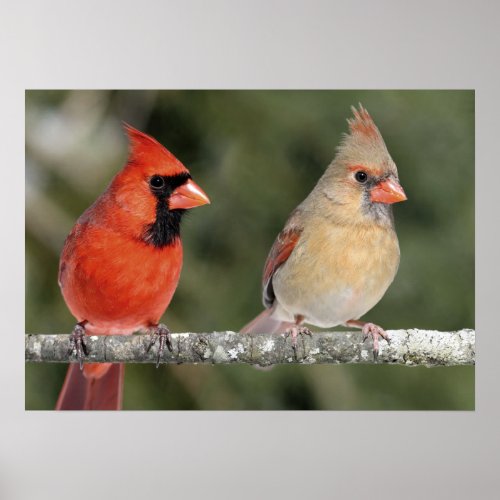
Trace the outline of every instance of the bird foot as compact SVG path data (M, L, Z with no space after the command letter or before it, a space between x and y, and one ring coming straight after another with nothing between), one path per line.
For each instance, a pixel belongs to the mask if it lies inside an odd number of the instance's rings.
M362 327L363 339L364 343L368 337L372 337L373 341L373 353L375 361L377 361L379 352L379 337L385 339L390 344L390 338L383 328L375 324L371 323L365 323Z
M159 344L157 354L157 358L156 367L158 368L166 346L170 352L174 352L173 351L170 332L168 328L162 324L158 324L160 325L155 326L151 337L151 341L147 348L146 347L146 352L149 352L152 346L159 340Z
M292 348L296 351L297 345L297 340L299 336L307 335L311 337L312 333L310 329L306 327L296 325L289 328L284 332L285 338L291 337Z
M85 322L81 322L76 325L70 335L70 347L68 351L68 355L71 355L74 351L81 370L83 370L83 361L84 355L87 356L88 354L87 346L85 340L86 335L85 326Z

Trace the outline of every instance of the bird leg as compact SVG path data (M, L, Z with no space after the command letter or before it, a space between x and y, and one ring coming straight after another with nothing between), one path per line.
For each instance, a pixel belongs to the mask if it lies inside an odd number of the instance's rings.
M297 339L299 335L301 336L305 335L312 336L312 333L310 329L301 325L305 318L301 315L295 315L295 324L291 324L291 325L284 333L285 339L291 336L292 347L295 351L297 347Z
M374 360L377 361L379 352L379 337L381 337L387 341L387 343L390 343L390 338L383 328L373 323L358 321L360 320L350 320L345 323L346 326L351 326L363 329L362 330L363 336L363 342L365 342L367 338L371 336L373 339L373 350Z
M159 338L159 344L158 348L157 357L156 367L159 368L160 360L165 350L165 345L171 353L173 350L170 332L166 325L162 324L159 324L155 326L154 325L153 329L151 341L146 350L146 352L149 352L151 348L156 342Z
M79 361L80 370L83 370L83 355L87 356L88 354L87 346L85 340L86 333L85 328L87 321L85 320L76 324L70 336L70 347L68 351L68 356L75 352L78 363Z

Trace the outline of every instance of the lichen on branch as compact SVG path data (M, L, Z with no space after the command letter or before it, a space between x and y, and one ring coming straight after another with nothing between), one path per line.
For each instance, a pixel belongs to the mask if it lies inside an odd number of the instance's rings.
M310 336L298 336L296 347L292 345L291 338L281 334L244 334L228 331L207 333L172 333L173 352L164 352L161 362L175 364L186 363L195 364L199 363L218 364L244 363L265 366L276 364L314 364L375 363L371 341L363 342L363 335L359 332L315 332ZM468 329L452 332L445 332L413 329L388 331L390 343L380 339L380 348L377 362L410 366L447 366L475 364L475 331ZM109 336L87 336L86 341L89 354L84 362L156 363L156 346L145 352L151 338L147 335ZM30 362L75 362L74 353L69 353L69 336L62 334L51 335L27 334L25 338L25 361Z

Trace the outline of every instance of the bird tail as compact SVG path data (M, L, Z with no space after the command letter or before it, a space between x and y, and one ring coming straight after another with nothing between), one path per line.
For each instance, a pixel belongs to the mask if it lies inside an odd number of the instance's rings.
M283 333L290 325L290 323L285 322L271 318L274 308L270 308L263 311L255 318L246 325L240 330L240 333L250 334L263 333L277 333L275 334ZM266 372L271 370L274 366L262 366L256 365L254 366L257 370Z
M64 383L56 404L56 410L120 410L122 405L123 386L124 374L124 364L98 363L93 363L85 364L82 371L77 363L71 363L68 369Z
M290 325L289 323L270 318L274 310L273 308L270 309L266 309L263 311L255 318L246 325L239 331L242 333L281 333L285 331Z

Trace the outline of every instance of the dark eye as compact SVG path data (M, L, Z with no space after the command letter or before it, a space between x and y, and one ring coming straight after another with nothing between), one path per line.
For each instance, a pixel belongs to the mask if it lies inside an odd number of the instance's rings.
M368 177L368 175L363 171L359 171L355 173L355 179L360 183L364 183L367 181Z
M151 187L155 189L159 189L163 188L165 183L163 178L160 176L154 175L156 176L151 177L150 181L149 182Z

